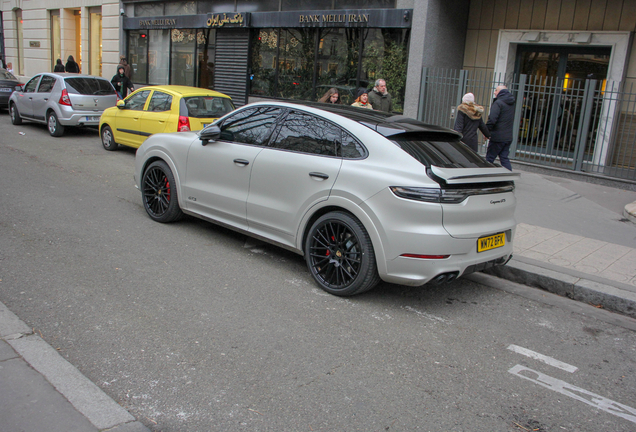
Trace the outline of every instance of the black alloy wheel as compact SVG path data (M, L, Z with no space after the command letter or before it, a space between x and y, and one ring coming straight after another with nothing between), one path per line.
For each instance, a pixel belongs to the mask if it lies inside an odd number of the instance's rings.
M332 294L342 296L349 296L362 293L373 288L380 280L377 269L373 247L368 234L361 222L348 214L341 212L332 212L322 216L312 225L305 243L305 255L307 264L312 275L322 289Z
M181 218L183 214L178 203L178 196L175 179L168 165L163 161L155 161L148 167L144 173L142 181L142 191L144 207L151 218L157 222L166 223L173 222Z

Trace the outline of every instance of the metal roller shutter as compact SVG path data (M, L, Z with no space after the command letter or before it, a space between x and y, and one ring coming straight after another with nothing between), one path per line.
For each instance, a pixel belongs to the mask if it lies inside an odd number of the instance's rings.
M215 68L214 89L232 97L234 103L237 107L246 104L247 100L248 54L249 46L249 30L243 29L224 29L217 31L216 40Z

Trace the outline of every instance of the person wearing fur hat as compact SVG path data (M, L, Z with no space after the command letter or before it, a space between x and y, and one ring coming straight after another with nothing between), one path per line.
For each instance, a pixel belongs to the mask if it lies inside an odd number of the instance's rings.
M474 103L474 94L468 93L462 97L462 102L457 108L457 113L453 129L463 135L462 141L477 153L478 149L478 139L477 130L479 129L486 138L490 138L490 133L482 117L485 111L483 107Z
M373 108L369 102L368 97L368 90L364 88L360 88L355 96L357 96L356 100L350 105L356 107L360 107L369 109L373 109Z

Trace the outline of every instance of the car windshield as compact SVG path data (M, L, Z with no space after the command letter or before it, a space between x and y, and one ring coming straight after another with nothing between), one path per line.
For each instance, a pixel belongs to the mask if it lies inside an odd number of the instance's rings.
M9 80L17 80L15 76L9 72L5 70L0 70L0 79Z
M110 82L104 79L85 77L73 77L71 78L65 78L66 87L68 92L73 94L92 95L112 95L116 93Z
M435 134L431 135L417 134L404 134L390 137L391 141L414 158L427 167L434 166L448 168L468 168L495 167L491 164L460 141L458 140L449 139L448 134Z
M234 110L234 107L230 99L222 97L206 96L193 96L184 98L188 113L187 116L197 118L218 118Z

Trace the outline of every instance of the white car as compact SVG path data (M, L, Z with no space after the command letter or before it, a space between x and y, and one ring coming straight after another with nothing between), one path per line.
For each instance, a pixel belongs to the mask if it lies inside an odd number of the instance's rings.
M356 108L323 104L260 102L237 109L198 133L155 134L146 140L136 153L135 178L147 213L157 222L173 222L184 213L228 227L304 255L311 274L321 288L334 295L349 296L369 290L380 281L415 286L430 282L444 282L474 271L505 263L510 259L515 228L515 210L514 181L519 175L486 161L460 141L461 135L451 130L425 124L407 117Z

